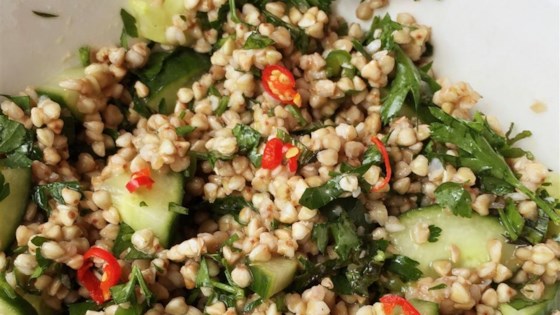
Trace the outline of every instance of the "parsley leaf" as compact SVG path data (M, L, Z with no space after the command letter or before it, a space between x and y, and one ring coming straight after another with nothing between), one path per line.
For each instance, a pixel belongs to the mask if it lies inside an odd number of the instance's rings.
M44 257L41 252L41 246L46 242L50 240L46 238L41 236L35 236L31 241L37 248L35 252L36 259L37 263L37 266L31 276L31 280L37 278L43 274L53 263L53 261Z
M422 273L417 267L419 263L414 260L409 258L409 257L398 255L391 259L386 269L398 275L403 281L407 282L417 280L422 276Z
M242 49L262 49L275 44L275 41L268 37L264 35L262 35L257 32L253 32L247 39L243 45Z
M443 206L451 209L452 213L458 216L467 217L471 217L472 213L471 202L472 202L470 194L466 191L464 187L460 184L452 182L445 182L438 186L435 191L435 196L438 203Z
M437 242L438 239L441 234L442 230L442 229L434 225L429 225L429 233L428 242Z
M377 38L375 36L378 31L379 35L378 39L381 41L382 49L393 50L399 46L395 43L393 37L393 32L401 29L404 27L399 23L392 20L389 14L385 14L383 17L375 16L373 20L369 30L365 36L365 43L368 44Z
M302 113L300 108L293 105L289 105L285 106L285 108L296 120L299 126L306 126L308 123L306 119L304 117Z
M128 45L128 37L130 37L134 38L138 37L138 33L136 25L136 19L128 12L124 9L120 9L120 15L122 20L123 26L123 28L121 36L121 46L123 47L127 47Z
M292 38L296 47L300 52L304 53L308 53L309 47L310 39L303 29L299 28L299 27L292 24L288 23L277 17L268 11L264 9L262 12L267 22L272 24L275 26L281 26L285 28L289 31Z
M517 209L515 205L511 199L507 199L506 204L504 209L498 209L500 221L506 230L508 238L514 241L518 238L523 229L525 222L523 218Z
M97 305L95 302L91 301L85 301L85 302L70 304L68 306L69 315L84 315L89 311L98 311L102 309L103 305Z
M254 210L254 205L250 202L245 200L242 196L231 196L231 195L223 198L219 198L214 201L211 205L211 211L215 214L219 215L232 214L237 215L243 208L248 207Z
M439 284L429 288L428 290L430 291L433 290L438 290L446 288L448 286L444 283L441 283Z
M33 191L32 198L37 205L44 210L50 215L51 208L48 202L49 197L51 197L60 204L66 204L62 195L62 190L65 188L80 192L81 194L81 188L79 182L75 181L68 182L55 182L36 186Z
M238 148L239 146L239 152L243 154L247 154L252 151L259 146L262 137L260 133L254 129L249 126L242 124L237 124L232 131L233 135L236 137Z
M317 223L313 225L312 238L316 243L318 249L321 253L325 253L326 247L328 243L328 225L324 223Z
M3 174L1 172L0 175L0 201L4 200L5 198L9 196L10 192L10 184L5 181L5 178Z
M15 103L15 104L26 112L28 112L31 108L31 101L30 97L26 95L20 96L21 95L16 96L12 96L4 94L0 94L0 96L2 96L10 100Z
M485 137L481 136L476 126L469 122L457 119L447 114L440 109L435 107L429 107L431 114L440 122L435 122L430 124L432 139L436 141L453 144L460 149L458 157L450 156L446 156L446 159L450 160L456 165L468 167L476 174L480 176L481 174L488 175L505 182L514 187L521 192L537 203L538 207L544 211L554 223L560 223L560 213L554 208L552 204L523 185L510 168L503 157L496 151Z
M153 293L149 289L144 279L141 271L137 266L133 266L131 272L130 279L127 283L114 286L110 289L112 298L114 302L118 304L130 302L133 306L137 302L136 297L136 286L138 285L147 302L148 306L152 303Z
M141 259L152 259L153 255L146 254L140 251L135 248L131 241L132 235L134 234L134 230L130 226L123 222L121 222L118 234L113 246L112 251L114 255L118 258L122 256L123 252L126 252L124 259L128 260Z
M7 153L12 151L20 147L23 143L26 137L26 131L25 127L21 124L15 121L11 120L4 115L0 115L0 153Z
M222 96L219 101L217 109L215 111L215 115L219 117L220 116L228 109L229 100L230 100L229 96Z
M347 174L341 174L334 177L329 180L324 184L320 186L314 187L310 187L305 190L299 201L300 205L304 206L310 209L316 209L321 207L338 198L345 192L340 186L340 180Z
M195 127L187 125L184 126L176 127L176 134L179 136L186 136L190 134L196 130L196 127Z

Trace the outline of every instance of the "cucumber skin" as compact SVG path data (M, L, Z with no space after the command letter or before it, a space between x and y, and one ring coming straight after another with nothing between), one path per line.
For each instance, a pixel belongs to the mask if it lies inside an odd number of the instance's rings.
M450 258L449 246L451 243L459 247L461 252L460 259L454 266L459 268L464 267L472 268L490 260L486 244L490 239L497 239L503 242L502 263L514 270L518 267L518 262L514 257L513 253L515 246L506 243L504 236L505 230L495 217L483 216L473 213L472 218L465 218L454 215L437 205L408 211L399 217L400 223L406 227L403 231L389 234L389 239L399 253L419 262L418 268L427 276L438 276L431 266L432 261ZM409 233L413 230L414 225L419 222L436 225L443 230L437 242L420 244L415 244Z
M2 228L0 228L0 252L8 248L15 238L15 232L21 221L26 209L29 198L31 185L31 168L24 168L12 169L0 166L0 171L5 178L6 182L10 185L10 194L4 200L0 201L0 222L2 222Z
M267 299L289 286L295 275L298 264L296 260L282 257L277 257L265 262L256 262L249 265L253 280L250 286L250 288L262 298Z
M17 293L14 299L10 297L0 288L0 314L5 315L39 315L30 303L24 299Z
M158 238L162 247L167 247L169 243L176 219L178 214L168 210L169 203L173 202L181 205L184 193L183 186L183 175L171 172L164 174L158 171L152 171L152 177L154 184L150 190L144 187L139 188L136 192L130 193L125 187L126 183L130 180L131 174L127 172L113 176L105 180L98 188L108 191L112 198L113 204L119 212L122 221L129 225L136 231L143 229L151 229ZM143 200L148 205L144 207L139 206Z

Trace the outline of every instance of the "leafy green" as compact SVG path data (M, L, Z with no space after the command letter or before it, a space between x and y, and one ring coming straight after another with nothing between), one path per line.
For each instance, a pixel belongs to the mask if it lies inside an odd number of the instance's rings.
M98 311L102 309L103 305L98 305L94 302L89 300L84 302L71 304L69 305L68 306L69 315L84 315L89 311Z
M26 131L25 127L21 124L15 121L11 120L4 115L0 115L0 153L7 153L15 150L22 145L26 137Z
M37 278L43 274L53 263L53 261L44 257L41 252L41 246L46 242L50 240L46 238L41 236L35 236L31 241L37 248L35 252L36 262L37 260L37 266L31 276L31 280Z
M520 234L519 238L516 243L524 244L528 243L533 245L542 242L544 238L548 231L549 223L550 219L543 210L539 209L537 218L534 220L527 219Z
M355 74L356 69L354 67L351 63L351 57L350 53L345 50L333 50L327 55L326 60L326 74L328 78L339 77L339 76L352 78Z
M331 5L333 1L334 0L289 0L286 2L295 7L301 12L306 12L309 8L314 7L318 7L318 8L328 14L331 10Z
M404 281L406 282L418 280L422 276L422 272L416 267L420 264L418 262L405 256L398 255L393 258L389 260L389 263L387 267L387 270L396 274Z
M486 174L480 174L479 176L480 188L482 192L494 194L498 196L503 196L514 192L515 188L513 186L501 179L496 178Z
M362 43L355 39L352 39L353 48L364 56L368 62L371 60L371 56L365 49L362 44Z
M212 213L219 215L232 214L237 215L243 208L248 207L254 210L254 205L250 202L245 200L242 196L231 196L231 195L223 198L219 198L214 201L211 205L211 209Z
M65 188L76 191L81 193L80 183L75 181L71 181L69 182L55 182L36 186L33 191L32 198L37 205L44 210L50 215L51 208L48 202L50 196L51 197L60 204L66 204L62 195L62 190Z
M434 290L438 290L442 289L447 288L447 285L445 283L441 283L439 284L429 288L428 290L430 291Z
M80 62L83 67L88 67L86 66L90 65L90 47L88 46L81 46L78 51Z
M152 259L153 255L146 254L136 249L133 245L131 241L132 235L134 234L134 230L130 226L123 222L121 222L118 234L113 246L112 250L113 254L117 257L121 257L124 251L125 253L124 259L128 260L141 259Z
M189 210L185 207L179 204L172 202L170 202L168 206L168 211L174 212L180 214L187 215L189 212Z
M229 156L223 155L216 151L200 152L194 151L190 151L195 158L201 160L209 161L212 166L213 168L218 160L226 161L231 160L235 157L233 156Z
M306 119L304 117L302 113L300 108L290 104L290 105L285 106L285 108L296 120L300 126L306 126L308 123Z
M229 102L229 96L222 96L218 104L218 106L216 110L215 109L215 114L216 116L220 116L227 110Z
M351 222L346 214L342 214L336 223L329 225L329 229L334 239L335 245L334 249L340 258L344 260L348 259L351 251L356 249L360 245L360 241L355 231L355 225Z
M112 298L115 303L119 304L128 302L133 305L137 303L136 290L136 286L139 286L141 292L144 296L146 302L148 306L152 303L154 297L152 292L149 289L144 279L141 271L138 266L133 266L130 276L130 279L127 283L114 286L110 289Z
M290 23L288 23L277 17L273 14L266 10L263 10L262 12L267 22L272 24L275 26L281 26L285 28L289 31L293 41L296 47L300 52L304 53L308 53L309 47L310 39L304 30Z
M316 223L313 227L312 234L312 238L316 243L318 249L321 253L325 253L326 247L328 243L328 233L329 233L328 229L328 225L324 223Z
M428 226L429 230L429 233L428 242L437 242L438 239L441 234L442 230L442 229L434 225L430 225Z
M403 52L401 48L397 46L395 49L396 75L392 82L388 93L383 100L383 105L381 109L381 115L384 123L386 123L400 111L408 95L411 93L415 109L417 109L421 102L421 92L420 88L422 81L420 72L409 57Z
M253 32L247 39L241 48L246 49L262 49L275 44L275 41L268 37L264 35L262 35L257 32Z
M120 9L120 14L122 21L123 25L123 29L121 35L121 46L123 47L127 47L128 45L128 37L130 37L134 38L138 37L138 33L136 25L136 19L128 12L124 9Z
M210 275L206 258L201 259L200 265L195 282L197 288L205 287L214 289L215 298L224 302L229 307L234 306L236 301L244 298L245 296L244 290L236 285L233 281L224 259L220 257L217 260L218 263L225 266L224 273L228 284L213 279Z
M10 195L10 184L5 181L5 178L3 174L1 172L0 175L0 201L1 201Z
M430 111L434 117L440 121L430 124L432 139L443 143L450 143L456 146L460 149L458 157L449 157L455 164L469 168L478 175L488 175L507 183L521 192L537 203L537 206L545 212L553 222L560 223L560 215L556 209L547 201L523 185L510 168L504 159L492 146L486 137L480 136L479 129L470 122L459 120L445 113L440 109L434 107L430 107Z
M472 210L471 206L472 200L470 195L462 185L457 183L451 182L445 182L438 186L435 191L435 196L438 203L443 206L451 209L452 213L458 216L467 217L472 217Z
M196 130L196 127L187 125L184 126L176 127L176 134L179 136L183 136L183 137L188 135Z
M120 305L115 313L115 315L140 315L144 314L144 312L145 306L141 304L134 304L136 305L131 305L126 308Z
M0 94L0 96L2 96L10 100L15 103L15 104L26 112L28 112L31 108L31 101L30 97L26 95L22 95L14 96L4 94Z
M398 49L398 44L396 44L393 38L393 32L402 29L403 27L401 24L392 20L389 14L385 14L383 17L379 16L375 16L370 27L369 31L366 33L364 42L368 44L374 40L374 36L379 31L379 36L378 38L381 42L382 49L393 50Z
M298 159L298 165L305 165L309 163L316 155L305 145L300 141L292 136L288 133L281 129L277 129L277 133L276 136L285 143L290 143L295 146L300 150L300 155Z
M330 179L324 184L320 186L307 188L304 192L299 201L300 205L304 206L311 209L317 209L340 197L345 191L340 187L340 180L344 177L348 175L344 174L341 174Z
M525 222L523 218L512 201L511 199L507 199L506 204L504 209L498 209L501 224L503 225L506 231L508 238L514 241L518 238L523 229Z
M244 124L238 124L233 128L232 132L236 139L239 150L239 153L247 155L254 151L257 151L259 146L261 142L261 134L257 131L249 126Z

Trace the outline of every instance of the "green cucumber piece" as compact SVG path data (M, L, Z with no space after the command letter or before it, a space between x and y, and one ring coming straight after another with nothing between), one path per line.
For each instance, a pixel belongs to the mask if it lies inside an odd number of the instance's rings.
M474 268L490 260L486 244L491 240L499 240L503 243L502 256L502 263L515 271L518 263L513 254L515 246L507 243L504 236L506 232L497 218L488 216L481 216L474 213L471 219L454 215L438 206L432 206L408 211L399 217L400 223L406 227L403 231L389 234L389 238L398 253L409 257L419 263L418 268L427 276L438 276L431 266L432 261L450 259L450 246L455 245L460 251L460 260L453 266L460 268ZM437 241L420 244L415 243L410 234L417 223L425 223L439 227L442 231Z
M503 304L499 305L499 309L502 315L547 315L552 313L552 311L560 309L560 284L556 284L546 288L544 294L543 292L543 297L539 303L521 308L522 309L516 309L515 304L515 299L508 304Z
M10 194L0 202L0 222L2 222L2 228L0 228L0 252L3 251L11 245L15 237L15 231L19 225L26 210L27 204L29 199L31 182L31 168L18 168L12 169L0 165L0 172L4 177L6 183L9 184Z
M35 90L38 94L46 96L56 103L69 109L74 117L80 120L83 120L83 113L79 112L77 108L77 104L79 97L79 93L76 91L63 88L59 86L59 83L66 80L83 78L85 76L84 72L84 68L80 67L75 68L71 68L64 71L58 75L52 78L45 84L37 87Z
M131 177L131 173L127 172L111 176L102 183L98 189L105 190L109 192L111 196L113 205L117 208L122 220L136 231L143 229L151 229L158 238L162 246L167 247L169 243L171 234L173 230L175 221L178 214L169 210L169 203L181 204L183 199L184 192L183 187L183 175L171 172L165 173L158 171L152 171L151 177L154 181L152 188L141 187L132 194L124 187Z
M211 63L208 55L197 53L191 49L181 48L176 51L162 61L161 68L157 73L148 76L146 72L153 70L148 68L145 72L140 73L143 82L149 88L150 94L145 100L147 104L153 111L165 114L169 114L173 112L177 99L177 91L182 87L191 85L210 69Z
M139 36L162 44L170 44L166 37L166 30L168 27L173 25L172 17L177 14L182 14L186 11L183 0L169 0L163 1L159 5L157 1L147 0L128 0L128 9L130 10L130 14L134 16L136 20L136 25Z
M417 299L412 299L408 301L418 310L421 315L438 315L439 313L439 304L434 302Z
M265 262L255 262L250 264L250 268L253 280L251 284L250 288L262 298L267 299L289 286L293 279L298 265L298 262L294 259L290 259L282 257L277 257Z
M44 315L42 314L38 314L31 304L17 294L9 295L0 288L0 314L13 315Z
M60 312L51 308L52 307L48 306L42 297L38 295L28 294L21 294L21 297L25 300L36 310L37 314L38 315L55 315L60 314Z
M550 195L555 198L560 199L560 173L550 173L549 177L547 181L550 182L550 186L546 186L546 189ZM550 219L547 232L546 239L553 239L560 242L560 224L556 224Z

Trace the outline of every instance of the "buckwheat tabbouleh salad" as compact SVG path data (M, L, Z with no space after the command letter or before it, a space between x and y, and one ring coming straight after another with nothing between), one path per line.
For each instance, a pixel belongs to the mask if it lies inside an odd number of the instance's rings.
M124 25L120 46L80 48L82 67L66 70L43 86L31 87L18 95L6 95L0 109L0 315L69 315L324 314L388 315L393 314L558 314L560 295L560 205L557 192L548 183L548 169L515 143L531 134L502 129L496 119L472 110L481 97L466 83L436 79L431 69L430 29L407 14L374 16L369 30L343 20L331 11L332 0L247 1L243 0L129 0L121 15ZM356 10L358 18L371 20L374 10L387 5L387 0L364 0Z

